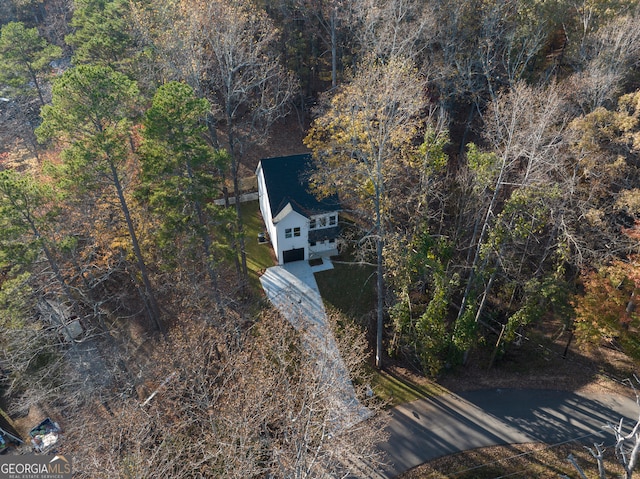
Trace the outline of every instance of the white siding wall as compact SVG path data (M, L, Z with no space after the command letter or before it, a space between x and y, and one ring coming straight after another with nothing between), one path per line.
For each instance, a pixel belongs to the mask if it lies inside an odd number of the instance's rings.
M290 213L278 222L276 226L277 234L277 240L274 244L274 248L277 254L279 264L283 264L283 251L300 248L304 248L305 252L304 260L308 260L309 251L308 250L308 221L304 216L292 210ZM295 237L294 232L294 228L300 228L300 235ZM286 238L286 233L287 229L291 229L291 238Z
M271 209L268 196L266 193L266 186L261 166L259 167L257 172L259 199L259 203L262 216L265 223L270 240L275 251L277 252L277 241L276 228L272 220L271 213Z

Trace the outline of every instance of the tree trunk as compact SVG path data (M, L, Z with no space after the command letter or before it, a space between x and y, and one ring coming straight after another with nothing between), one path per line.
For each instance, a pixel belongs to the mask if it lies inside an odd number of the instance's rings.
M492 354L491 357L488 368L490 370L493 366L503 337L506 329L506 325L502 324L501 331L498 338L496 343Z
M236 223L236 231L237 237L236 239L240 256L240 265L241 287L243 291L246 286L248 273L246 256L245 243L243 233L243 229L242 214L240 206L240 196L238 162L236 158L234 144L235 140L232 125L232 119L229 111L227 115L228 129L228 136L231 161L232 178L235 198L235 207L237 220Z
M199 224L202 229L201 237L203 242L203 248L205 256L205 263L208 274L210 278L213 298L219 311L222 312L222 307L218 283L217 273L212 265L213 261L211 249L211 239L208 233L205 229L206 227L202 210L200 203L196 201L194 205L198 219Z
M382 162L379 157L376 166L376 174L377 178L375 190L376 226L377 239L376 244L377 268L377 319L376 342L376 368L382 369L383 339L383 318L384 294L383 257L384 235L382 220L381 202L383 182L382 171Z
M383 343L382 339L383 333L383 320L384 290L383 267L382 260L383 262L383 241L380 236L377 240L376 250L377 248L377 320L376 343L376 367L381 370L382 366L382 359Z
M199 226L201 227L201 231L200 235L203 242L203 247L205 258L205 265L210 278L213 297L219 311L221 312L221 304L217 278L217 274L212 265L211 248L211 239L206 227L207 227L203 211L200 202L195 199L193 204L197 217ZM190 163L186 161L186 165L187 174L190 180L190 189L192 189L194 178L193 172Z
M501 188L502 179L504 175L506 163L506 159L503 159L503 163L497 180L493 195L484 218L482 227L476 248L467 283L458 315L455 321L459 321L464 313L472 287L476 272L475 270L477 265L484 240L488 230L490 221L494 214L494 209L496 205Z
M234 167L234 175L233 182L235 194L235 206L237 218L237 230L239 247L241 266L242 280L245 284L248 273L244 232L241 208L240 193L238 173L236 159L232 160Z
M202 233L203 247L205 258L205 264L210 278L213 298L219 312L222 312L222 306L218 282L217 273L212 265L213 259L211 256L211 240L209 235L206 231ZM198 216L201 217L201 211L199 205L195 206L198 211ZM202 228L203 227L202 220L200 220Z
M161 319L160 310L152 288L147 269L139 244L133 223L116 167L111 161L110 163L111 172L113 181L116 189L122 212L123 212L134 251L145 289L146 301L149 305L151 319L158 330L164 333L165 329Z
M332 61L332 87L334 90L337 86L337 14L335 6L332 10L330 24L331 45Z
M38 81L36 73L32 70L31 65L27 62L27 66L29 73L29 74L33 82L37 92L41 105L42 106L46 105L42 92L42 90Z
M209 141L211 145L215 150L219 149L219 142L215 124L215 119L212 113L208 113L206 119L206 123L209 134Z

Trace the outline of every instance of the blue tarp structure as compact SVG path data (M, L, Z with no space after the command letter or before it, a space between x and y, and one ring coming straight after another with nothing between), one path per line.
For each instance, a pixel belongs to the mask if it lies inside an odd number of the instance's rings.
M46 418L29 432L31 438L31 442L35 450L36 451L41 453L49 451L58 441L61 429L57 423L52 421L50 418Z

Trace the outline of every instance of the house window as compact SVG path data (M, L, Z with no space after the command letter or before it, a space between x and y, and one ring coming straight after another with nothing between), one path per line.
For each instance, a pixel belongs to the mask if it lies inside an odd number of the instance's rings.
M329 244L331 244L335 243L335 239L329 239Z
M310 221L309 228L311 229L315 229L316 227L316 220L314 219L310 219Z
M292 230L291 228L287 228L286 230L285 228L285 238L291 238L292 236Z
M322 217L318 219L319 225L321 227L325 227L326 225L326 217Z
M315 245L316 247L316 243L317 242L314 241L310 242L310 246L314 247Z
M336 224L336 215L331 215L329 218L329 225L331 226L335 226Z
M293 229L293 233L294 237L300 237L301 235L301 229L300 227L296 227Z

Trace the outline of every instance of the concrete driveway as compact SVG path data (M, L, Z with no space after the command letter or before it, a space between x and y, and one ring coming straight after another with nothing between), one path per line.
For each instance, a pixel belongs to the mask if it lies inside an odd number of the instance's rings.
M293 326L301 333L304 344L313 355L319 377L323 380L326 399L330 404L334 415L331 420L337 429L350 427L361 420L369 417L369 411L358 401L346 367L343 362L327 319L327 314L314 277L314 270L321 270L331 268L331 263L326 259L321 266L312 268L307 261L292 262L285 265L268 268L260 279L263 288L270 301Z
M304 327L313 327L322 328L326 327L327 320L326 311L315 280L314 271L307 261L301 261L268 268L259 279L267 297L276 308L298 329Z
M387 442L379 447L387 454L388 465L382 473L386 477L391 478L411 468L438 457L466 450L496 445L536 442L552 445L575 440L587 445L597 443L613 444L613 434L604 427L609 423L616 424L622 416L630 430L640 414L640 410L634 400L620 396L576 393L562 391L493 389L440 396L401 405L391 410L391 420L387 430L390 436Z

